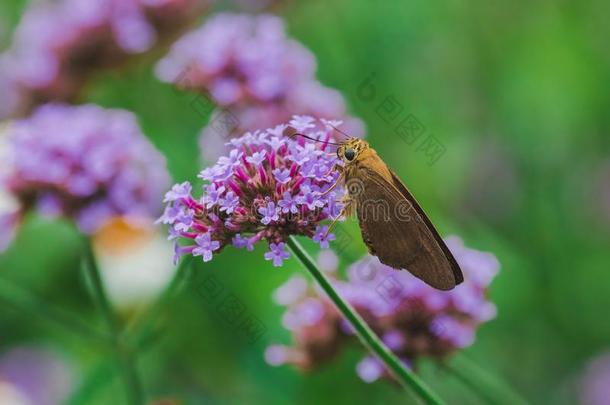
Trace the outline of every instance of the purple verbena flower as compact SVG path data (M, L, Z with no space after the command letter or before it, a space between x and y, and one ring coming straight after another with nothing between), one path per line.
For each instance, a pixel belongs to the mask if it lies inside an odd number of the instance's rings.
M499 265L496 258L491 254L466 248L460 239L454 236L445 240L462 269L465 277L465 282L449 292L437 290L427 285L406 271L398 271L380 263L376 257L367 256L352 265L348 270L348 278L342 281L331 275L335 289L363 316L388 347L410 368L418 358L426 356L441 359L458 350L473 344L477 327L495 317L495 306L487 300L486 293L487 288L498 271ZM310 369L333 358L348 337L355 336L350 327L326 296L320 295L315 288L304 289L299 282L290 281L278 289L275 296L281 298L280 304L285 305L284 326L293 333L295 345L284 349L287 355L283 363L292 363L304 368ZM367 383L389 375L375 359L366 357L357 367L357 373ZM318 226L317 232L321 233L325 226Z
M227 213L225 214L232 214L234 211L238 206L240 201L238 196L232 191L229 191L220 202L221 208L220 206L220 211L223 211Z
M265 260L270 260L275 267L279 267L284 263L282 262L290 257L290 255L285 249L285 243L281 242L276 244L271 242L270 247L270 251L265 253L264 256Z
M330 187L339 177L338 173L321 178L305 178L301 173L301 167L288 157L295 151L330 168L342 163L325 143L313 143L302 138L283 137L281 146L277 147L269 142L270 134L267 130L247 133L230 142L232 149L228 156L220 159L216 164L203 170L199 177L208 182L202 187L203 195L198 198L192 197L188 182L175 186L168 194L165 212L158 221L171 226L170 235L180 247L180 254L188 254L185 248L195 246L192 254L204 255L198 246L197 238L205 234L205 242L212 241L218 242L218 247L214 251L219 252L228 245L252 250L255 243L265 239L271 249L265 257L278 267L288 256L284 243L290 235L302 235L312 238L320 232L319 223L331 219L330 213L337 202L343 195L343 187L339 186L333 192L323 196L319 191ZM315 126L304 131L307 136L328 139L332 129L319 120L310 120ZM327 246L329 238L323 240L318 236L321 244ZM272 128L273 133L277 136L277 128Z
M234 247L239 248L243 248L245 247L248 251L252 251L254 249L253 242L254 244L253 238L245 238L240 235L242 234L236 234L233 238L232 242Z
M208 209L220 202L222 196L225 192L226 188L223 186L218 186L215 182L206 187L206 197L204 200L205 204Z
M289 169L279 169L279 168L272 171L274 177L278 183L282 184L286 184L287 183L291 180L290 171Z
M93 105L71 106L50 103L37 109L30 118L15 122L8 130L8 174L2 177L3 187L18 201L20 214L33 209L47 216L61 215L74 220L82 232L89 234L96 232L108 219L118 216L139 217L149 218L158 216L161 207L159 202L170 181L164 157L158 152L142 133L134 115L122 110L106 109ZM188 197L190 184L175 185L165 196L165 201L173 204L177 201ZM166 210L160 221L167 223L183 223L181 212L171 208Z
M234 149L229 152L229 156L225 157L225 156L220 157L219 160L219 164L226 167L228 166L231 167L235 165L240 164L243 153L238 149Z
M246 160L247 162L257 166L261 165L262 163L265 159L266 154L266 150L263 150L259 152L254 152L252 155L247 157Z
M279 128L280 132L279 136L274 136L270 138L267 142L272 149L273 151L277 151L284 143L281 137L282 133L287 126L285 125L279 125L275 128ZM273 130L272 128L270 131Z
M329 241L332 241L336 239L335 235L328 232L329 228L328 224L323 226L317 226L314 237L312 239L319 244L322 249L329 249Z
M192 191L192 186L187 181L183 183L174 185L171 190L166 193L163 201L164 203L171 202L185 198L189 197Z
M177 216L172 224L174 229L179 232L186 232L190 229L193 224L194 218L194 213L190 210L181 210Z
M219 249L220 245L220 242L211 239L211 233L207 232L199 235L194 239L197 245L192 252L193 256L202 256L204 262L212 261L213 254L212 252Z
M258 213L262 215L261 222L266 225L274 221L278 221L280 212L279 208L275 206L274 202L269 202L267 205L258 209Z
M301 186L302 194L297 197L296 200L299 205L304 205L310 210L316 210L314 209L319 208L324 207L325 203L320 197L320 192L312 189L312 187L305 185Z
M287 191L283 193L282 198L278 203L279 207L281 208L283 213L289 213L287 212L296 213L298 212L298 208L296 199L291 195L291 192Z
M164 210L162 216L157 219L156 223L171 224L175 223L177 221L183 210L178 206L168 205Z

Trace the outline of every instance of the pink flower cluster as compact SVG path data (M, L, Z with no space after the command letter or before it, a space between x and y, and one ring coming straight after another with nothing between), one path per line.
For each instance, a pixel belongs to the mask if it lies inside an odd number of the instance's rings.
M143 53L180 32L208 7L209 0L60 0L52 3L34 2L25 12L16 30L11 48L0 56L0 95L2 99L0 113L5 115L21 115L30 111L33 107L46 101L75 101L84 85L94 71L118 66L132 55Z
M48 216L61 216L73 219L83 233L91 234L96 231L109 219L116 216L124 216L150 218L157 216L161 208L160 199L169 182L165 159L153 146L142 132L134 115L126 111L114 109L104 109L95 105L70 106L59 104L47 104L35 110L31 117L15 122L8 130L7 170L0 179L0 187L18 202L18 210L0 214L0 250L7 245L21 217L27 212L33 210Z
M184 254L200 255L205 262L210 260L227 245L252 250L257 242L266 240L270 248L264 258L279 267L289 255L285 248L285 243L289 235L306 235L326 248L335 235L327 234L328 225L320 225L321 221L339 216L341 205L337 202L343 194L343 187L337 187L331 191L325 192L338 180L339 174L335 167L340 161L335 154L327 150L329 140L334 128L340 122L317 121L310 117L297 116L288 124L298 131L322 142L306 141L302 138L290 138L282 135L288 126L283 124L263 131L256 131L231 140L231 149L227 156L222 156L216 164L202 171L199 176L207 183L203 188L203 196L196 198L192 196L192 185L187 182L175 185L165 196L167 207L159 222L170 225L170 239L176 240L176 261Z
M293 114L313 116L319 118L340 119L345 122L345 130L353 136L362 136L365 130L360 120L347 116L345 101L338 91L324 86L315 78L316 62L314 55L301 44L287 36L283 22L279 17L264 14L258 16L223 13L210 18L202 27L187 34L173 45L168 55L159 62L156 70L159 78L180 88L209 94L213 103L221 110L228 110L234 125L219 130L217 126L208 126L203 130L201 141L204 155L208 148L218 149L229 137L260 128L268 128L289 120Z
M465 278L465 282L450 292L440 291L428 286L406 271L398 271L380 263L376 257L367 256L354 264L348 269L348 280L335 279L333 284L338 293L348 301L383 340L386 345L409 367L413 367L417 359L425 356L441 359L458 350L474 343L476 329L483 323L495 317L496 307L486 299L486 290L499 269L499 263L493 254L468 249L458 237L448 237L446 242L462 268ZM353 335L351 328L324 294L311 288L303 277L295 276L277 290L275 298L278 303L287 307L283 320L284 326L293 333L295 344L291 347L275 345L268 348L266 355L267 361L274 365L290 363L306 369L311 369L334 358ZM357 365L357 372L364 381L371 382L388 375L381 363L374 357L366 357Z

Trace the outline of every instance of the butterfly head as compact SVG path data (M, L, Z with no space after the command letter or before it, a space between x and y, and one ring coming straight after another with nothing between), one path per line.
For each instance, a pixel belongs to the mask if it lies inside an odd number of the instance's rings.
M337 156L346 163L349 163L355 161L360 153L369 147L367 142L357 138L352 138L341 144L337 149Z

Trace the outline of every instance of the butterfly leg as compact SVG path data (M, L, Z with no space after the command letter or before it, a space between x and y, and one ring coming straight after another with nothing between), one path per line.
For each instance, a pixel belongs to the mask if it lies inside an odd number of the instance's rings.
M350 215L351 215L352 202L353 200L348 196L344 196L341 201L344 205L339 215L333 219L333 220L329 227L324 236L325 239L336 224L340 218L344 218Z
M328 194L337 187L337 185L341 183L343 180L343 174L341 174L338 180L328 189L322 193L321 192L320 196L324 196Z

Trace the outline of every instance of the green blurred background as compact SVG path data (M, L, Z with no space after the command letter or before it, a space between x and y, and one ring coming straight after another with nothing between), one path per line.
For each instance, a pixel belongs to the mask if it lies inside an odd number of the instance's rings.
M348 99L351 112L366 122L369 141L415 193L443 234L459 234L469 247L495 253L503 267L491 287L491 299L498 307L498 318L480 328L475 344L465 352L484 369L500 377L533 403L564 404L576 402L578 378L587 360L610 347L610 326L605 313L610 306L610 206L602 201L601 171L610 156L610 52L608 48L610 3L601 0L512 2L315 0L283 3L273 10L286 18L289 32L313 51L319 62L318 76L324 84L339 89ZM357 344L319 372L304 374L290 367L267 366L262 355L267 344L290 341L290 334L281 327L282 308L272 303L271 292L292 274L303 271L294 259L281 268L270 267L260 247L254 254L233 250L197 267L196 278L213 274L267 327L264 336L252 344L218 316L215 306L197 292L197 281L168 307L163 335L142 354L140 366L147 390L153 397L177 397L188 403L276 403L280 404L383 403L409 402L403 391L385 381L368 385L359 380L353 369L363 350ZM126 70L97 78L85 100L136 112L144 131L167 158L175 181L193 180L202 166L196 145L199 131L207 122L188 105L192 97L156 80L149 60L136 63ZM31 218L7 254L0 256L1 276L90 322L102 323L86 293L79 270L79 238L68 225ZM64 354L77 369L76 403L98 404L123 403L123 388L106 351L40 319L1 306L0 311L0 350L25 343L47 346ZM392 96L445 146L447 152L432 166L422 152L404 142L376 112L379 102ZM475 404L481 401L452 375L431 362L421 369L422 377L452 404ZM6 46L26 2L11 0L0 3L0 42ZM366 251L354 222L343 226L355 238L341 258L343 267ZM373 73L377 99L368 101L358 96L359 85ZM215 9L237 10L235 4L221 3Z

